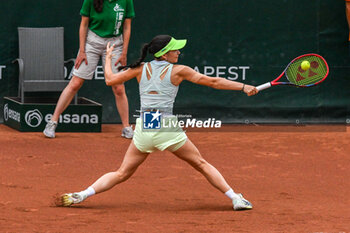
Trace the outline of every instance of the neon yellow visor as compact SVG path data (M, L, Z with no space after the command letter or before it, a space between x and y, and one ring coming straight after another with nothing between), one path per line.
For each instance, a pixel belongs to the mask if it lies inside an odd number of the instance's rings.
M181 49L185 46L187 41L186 39L180 40L176 40L176 39L172 37L170 41L166 46L156 53L153 55L156 57L160 57L168 52L168 51Z

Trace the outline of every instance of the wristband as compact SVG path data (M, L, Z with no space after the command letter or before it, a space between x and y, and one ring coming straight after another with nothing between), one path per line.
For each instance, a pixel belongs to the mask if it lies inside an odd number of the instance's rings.
M244 91L245 84L243 84L243 86L241 90L242 91Z

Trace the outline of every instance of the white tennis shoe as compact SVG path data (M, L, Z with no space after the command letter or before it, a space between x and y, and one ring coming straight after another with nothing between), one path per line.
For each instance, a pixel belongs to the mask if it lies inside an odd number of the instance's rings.
M83 201L87 198L87 194L86 197L79 193L66 193L61 196L61 200L62 206L63 206L67 207L72 205L75 204L81 203Z
M43 132L46 137L51 138L55 138L55 131L57 126L57 122L54 122L50 120L46 125L46 126Z
M238 198L233 200L233 209L236 210L248 210L253 208L252 204L247 200L243 198L242 194L237 194L241 197L238 199Z
M133 138L134 132L132 128L132 126L130 126L123 128L122 133L122 134L121 136L126 138L129 139Z

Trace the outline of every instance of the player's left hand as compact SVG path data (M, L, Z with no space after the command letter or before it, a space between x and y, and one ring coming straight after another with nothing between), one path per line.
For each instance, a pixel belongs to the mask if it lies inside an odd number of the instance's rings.
M255 95L259 92L257 88L253 86L249 85L245 85L244 88L244 90L243 91L249 96Z
M114 56L116 55L112 53L114 52L113 51L115 46L113 43L111 46L109 41L106 48L106 58L110 59Z

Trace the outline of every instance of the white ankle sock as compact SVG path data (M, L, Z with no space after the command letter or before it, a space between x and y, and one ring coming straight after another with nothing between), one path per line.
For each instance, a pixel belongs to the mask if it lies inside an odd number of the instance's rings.
M227 196L232 200L236 199L240 199L240 196L234 192L232 188L230 189L226 192L225 193L226 197Z
M85 190L80 192L81 195L82 193L82 197L83 196L89 197L95 194L95 190L91 187L90 187Z

